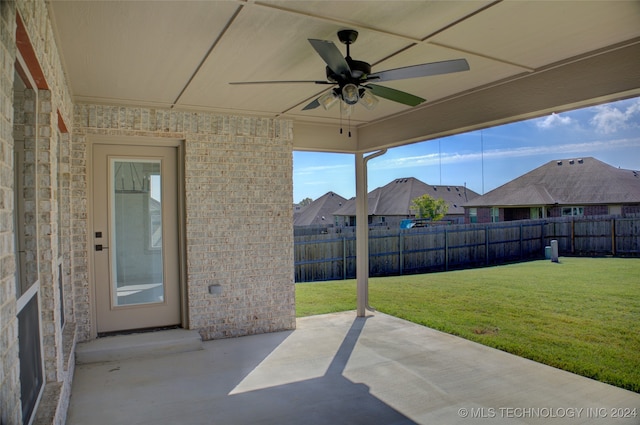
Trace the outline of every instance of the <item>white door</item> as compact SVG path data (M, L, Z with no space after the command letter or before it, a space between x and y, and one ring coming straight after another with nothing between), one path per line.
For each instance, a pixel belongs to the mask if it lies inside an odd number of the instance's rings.
M101 144L93 144L93 233L94 275L98 332L106 332L176 325L180 323L180 281L178 241L177 156L176 148Z

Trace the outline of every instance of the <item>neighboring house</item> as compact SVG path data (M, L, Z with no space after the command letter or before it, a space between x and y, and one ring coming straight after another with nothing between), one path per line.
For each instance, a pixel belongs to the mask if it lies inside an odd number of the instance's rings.
M397 179L368 193L368 219L370 225L379 226L399 227L402 220L415 218L415 214L411 210L412 200L426 193L436 199L444 199L449 206L447 215L441 221L445 222L462 223L464 218L463 204L479 196L477 193L462 186L429 185L413 177ZM356 206L355 198L346 202L344 206L333 213L337 226L355 226Z
M333 226L334 222L333 217L333 212L343 206L347 199L333 192L328 192L299 210L294 210L294 226L303 226L324 225Z
M587 158L557 160L551 161L491 191L464 204L465 212L465 223L481 223L566 216L623 215L640 213L640 172L616 168L594 158Z

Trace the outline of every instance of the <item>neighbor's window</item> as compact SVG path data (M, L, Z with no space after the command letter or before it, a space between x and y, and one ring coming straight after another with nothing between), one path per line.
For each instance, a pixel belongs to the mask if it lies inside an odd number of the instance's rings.
M500 221L499 216L500 218L499 213L500 210L501 209L493 207L495 208L491 208L490 215L491 213L491 222L498 222Z
M477 208L470 208L469 211L469 217L470 223L477 223L478 221L477 212Z
M584 214L584 207L563 207L562 210L562 216L583 216Z
M538 219L542 218L543 214L543 211L541 207L531 207L530 210L530 219Z

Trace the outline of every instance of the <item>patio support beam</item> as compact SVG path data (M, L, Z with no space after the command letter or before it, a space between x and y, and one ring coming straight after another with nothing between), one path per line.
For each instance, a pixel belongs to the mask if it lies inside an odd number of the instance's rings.
M364 317L367 309L371 310L368 301L369 256L368 208L367 167L368 161L374 158L385 154L388 150L384 149L365 156L359 152L355 154L356 188L356 269L357 291L357 317Z

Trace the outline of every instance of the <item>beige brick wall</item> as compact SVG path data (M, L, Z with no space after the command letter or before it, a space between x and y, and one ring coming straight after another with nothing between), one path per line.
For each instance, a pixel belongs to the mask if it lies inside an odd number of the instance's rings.
M87 145L93 136L135 136L183 139L185 153L184 176L186 215L187 296L189 328L198 329L205 339L229 337L295 328L295 309L293 272L292 191L292 122L285 120L230 116L147 108L76 104L72 148L71 182L73 226L74 258L79 259L82 252L87 252L87 204L89 197L87 181ZM90 297L86 266L77 261L74 277L76 289L76 318L81 330L79 337L85 339L91 336ZM215 295L209 293L209 285L220 285L222 293Z
M0 0L0 362L0 424L17 424L21 422L18 349L18 325L16 315L16 289L14 277L15 268L13 222L13 129L13 81L15 53L15 33L16 27L15 4Z
M46 389L41 405L67 406L69 396L70 378L73 374L72 351L75 339L75 326L73 320L72 290L67 270L64 281L69 292L65 294L67 326L64 333L68 336L66 342L62 337L58 280L58 256L63 253L68 267L72 260L68 248L69 244L70 226L68 213L58 214L58 176L69 180L68 166L58 169L58 163L69 159L69 136L58 134L58 114L70 125L73 107L56 47L45 1L19 0L15 1L0 1L0 386L0 424L21 424L20 382L15 271L14 200L14 132L29 146L28 166L36 171L36 176L28 181L29 205L38 214L31 214L29 220L36 236L29 243L38 247L37 265L33 262L33 276L39 283L39 302L41 309L42 351L44 356ZM17 14L21 18L49 89L38 91L37 103L32 99L18 99L16 110L13 97L14 66L17 54L16 42ZM64 423L67 411L63 409L54 409L51 415L42 415L39 408L39 423ZM66 228L66 240L58 238ZM19 121L14 122L14 111L18 112ZM46 398L55 393L52 400ZM37 106L37 120L34 112ZM61 392L55 388L67 389Z

